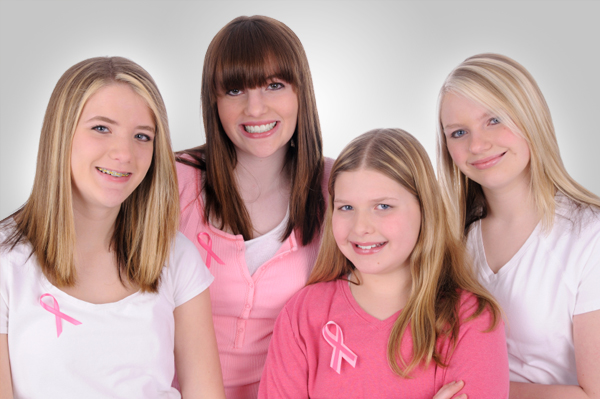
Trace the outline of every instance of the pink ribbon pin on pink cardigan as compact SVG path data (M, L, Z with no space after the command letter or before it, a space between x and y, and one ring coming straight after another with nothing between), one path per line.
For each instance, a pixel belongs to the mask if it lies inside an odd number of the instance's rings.
M203 232L198 234L197 239L199 243L207 252L206 260L206 264L207 268L210 268L211 260L211 258L214 258L219 264L223 265L224 263L212 250L212 240L209 234L205 232ZM208 237L207 238L207 242L205 243L202 238L204 236Z
M59 337L62 332L62 325L61 318L75 325L80 325L82 323L67 315L61 312L60 313L58 302L51 294L47 293L42 295L41 294L39 301L41 306L46 310L51 313L55 315L55 319L57 332L57 337ZM42 299L47 296L51 297L53 301L53 306L50 306L44 303Z
M341 329L334 321L329 321L323 326L322 333L327 343L333 347L333 351L330 363L330 366L340 375L342 359L344 359L354 368L356 364L358 356L347 347L343 342L343 334ZM335 334L330 332L329 325L335 326Z

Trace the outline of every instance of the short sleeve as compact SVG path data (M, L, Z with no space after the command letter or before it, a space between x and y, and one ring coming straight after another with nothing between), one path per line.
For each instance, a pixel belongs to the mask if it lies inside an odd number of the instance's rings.
M305 352L299 343L294 331L287 306L280 313L275 324L272 338L269 347L267 358L260 383L258 395L258 399L271 398L308 398L308 362Z
M600 294L598 290L600 286L600 229L598 229L594 240L588 248L591 250L589 256L586 256L586 260L582 270L577 291L574 312L573 314L576 315L585 313L600 309Z
M488 398L507 399L509 394L509 371L507 350L504 327L502 320L492 331L486 332L490 328L492 316L490 311L486 309L477 317L462 323L460 329L456 347L450 351L450 356L448 360L448 367L444 369L444 377L442 381L436 381L439 389L443 385L453 381L464 380L465 386L459 393L465 393L470 398ZM469 294L468 298L464 300L461 309L474 309L476 302L475 297ZM472 310L464 313L472 315ZM463 313L461 319L465 318Z
M8 334L8 318L9 314L8 299L8 287L7 278L6 274L7 270L5 270L8 266L5 257L0 255L0 334Z
M176 307L190 300L208 288L214 279L201 257L196 248L182 233L178 232L172 252L171 257L171 262L169 265L171 277L173 285L173 295L175 307Z

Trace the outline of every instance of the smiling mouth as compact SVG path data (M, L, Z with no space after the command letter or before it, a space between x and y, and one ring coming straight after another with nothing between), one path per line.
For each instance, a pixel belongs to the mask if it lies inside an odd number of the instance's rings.
M130 175L132 173L122 173L114 171L113 171L99 167L96 167L96 169L105 174L115 177L126 177Z
M382 246L386 243L384 242L380 243L366 246L358 245L360 244L355 244L356 247L365 250L367 250Z
M272 123L261 125L243 125L246 132L251 133L264 133L271 130L276 126L277 122L272 122Z

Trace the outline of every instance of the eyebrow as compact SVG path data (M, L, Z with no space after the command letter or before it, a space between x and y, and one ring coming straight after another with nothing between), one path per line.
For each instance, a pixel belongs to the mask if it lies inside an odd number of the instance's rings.
M395 197L382 197L378 198L370 199L369 201L373 203L378 203L385 202L391 200L399 200ZM342 198L343 199L336 199L332 202L336 203L340 202L344 203L351 202Z
M97 121L101 121L112 124L118 126L120 125L115 121L109 118L102 116L94 116L86 121L86 123L89 122L97 120ZM136 130L145 130L149 131L153 133L155 132L155 128L150 126L144 125L140 125L136 127Z

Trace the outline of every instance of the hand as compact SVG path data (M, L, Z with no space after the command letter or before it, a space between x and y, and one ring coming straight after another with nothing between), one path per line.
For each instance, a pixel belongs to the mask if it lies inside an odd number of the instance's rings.
M461 379L461 381L457 381L451 382L443 386L432 399L467 399L467 394L462 394L458 396L454 397L454 395L460 391L464 387L464 383Z

